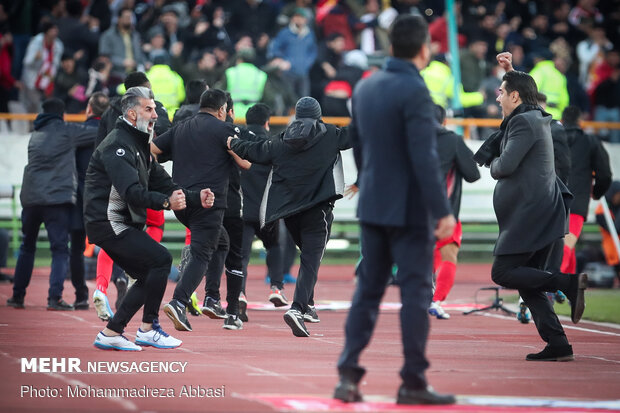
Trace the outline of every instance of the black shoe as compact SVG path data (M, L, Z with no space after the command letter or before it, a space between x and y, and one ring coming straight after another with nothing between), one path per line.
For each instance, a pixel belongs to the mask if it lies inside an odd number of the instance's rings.
M306 312L303 317L305 322L315 323L319 323L320 321L315 306L308 306L306 310Z
M89 303L88 299L83 299L85 300L76 301L73 305L74 309L77 310L88 310L89 308Z
M339 400L346 403L357 402L363 402L363 397L359 390L358 385L352 381L346 378L341 378L335 389L333 398Z
M205 297L201 310L203 314L212 319L223 319L227 318L226 310L223 309L219 300L216 300L210 297Z
M23 309L25 308L24 304L24 300L23 298L19 299L14 297L12 297L7 300L7 306L12 307L18 309Z
M48 300L48 304L47 309L49 311L73 311L74 309L73 305L67 303L62 299L58 300Z
M528 354L526 357L526 361L570 361L574 360L572 345L552 346L547 345L541 352Z
M174 324L175 329L179 331L192 331L191 326L187 318L186 310L186 306L177 300L173 298L169 303L164 306L164 311Z
M309 337L310 335L304 324L304 320L303 316L300 311L294 309L290 309L283 316L284 320L291 329L293 333L296 337Z
M14 282L14 278L13 277L3 273L0 273L0 283L12 283Z
M440 394L435 392L431 386L427 386L426 388L417 390L408 388L403 385L401 385L398 392L396 404L421 405L439 405L454 404L456 400L455 396L450 394Z
M119 278L115 281L115 285L117 289L117 298L115 302L115 307L118 312L118 308L119 309L123 299L126 294L127 290L127 280L124 278Z
M244 293L242 292L241 291L239 298L239 319L243 322L248 322L249 320L247 314L247 299Z
M228 314L223 326L224 329L233 330L239 330L243 328L243 323L239 316L235 315Z
M588 284L588 276L584 273L580 273L582 274L575 275L576 279L575 279L571 289L572 294L568 297L570 301L571 311L571 319L574 324L579 322L584 312L585 308L585 290Z

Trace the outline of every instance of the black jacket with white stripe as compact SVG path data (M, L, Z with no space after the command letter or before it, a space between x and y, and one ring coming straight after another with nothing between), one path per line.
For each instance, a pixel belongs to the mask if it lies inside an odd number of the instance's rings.
M86 173L84 196L84 215L86 230L90 242L95 243L117 236L125 230L132 227L142 230L146 222L146 209L162 210L166 199L175 190L179 188L164 169L152 158L149 148L149 134L138 130L123 119L118 119L114 129L102 142L94 152ZM200 193L193 191L185 191L188 205L200 205Z

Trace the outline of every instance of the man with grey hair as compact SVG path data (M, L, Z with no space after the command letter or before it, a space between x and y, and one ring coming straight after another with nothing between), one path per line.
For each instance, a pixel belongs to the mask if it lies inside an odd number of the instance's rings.
M157 116L152 91L144 87L133 87L126 92L121 101L123 116L117 120L115 128L96 149L91 159L86 175L84 201L84 215L87 234L91 242L99 246L136 281L125 297L114 316L97 336L94 345L99 348L132 351L141 351L140 345L161 348L174 348L181 345L181 341L170 336L161 329L158 318L159 309L165 290L172 258L168 250L143 231L145 225L147 208L156 210L169 209L176 211L185 209L186 205L207 208L213 206L214 196L210 189L195 191L181 189L152 157L149 148L149 143ZM136 335L136 345L123 336L123 330L142 305L144 309L141 325Z

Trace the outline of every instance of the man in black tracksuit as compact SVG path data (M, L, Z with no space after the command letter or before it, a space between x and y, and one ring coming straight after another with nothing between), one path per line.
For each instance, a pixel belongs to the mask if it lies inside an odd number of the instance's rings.
M159 325L158 312L165 290L172 257L166 248L151 238L143 229L146 223L147 207L154 210L171 209L177 211L187 208L185 206L208 208L213 205L213 194L207 188L197 191L181 190L159 164L152 159L149 143L157 116L152 91L144 87L135 87L128 90L121 101L123 116L118 120L114 129L94 152L86 174L84 201L84 215L87 234L91 242L100 246L119 266L137 280L128 291L118 310L108 323L106 328L98 334L94 344L97 348L137 351L142 348L130 342L122 334L125 327L141 306L145 306L142 324L136 335L136 343L161 348L175 348L182 342L166 334Z
M187 120L176 125L172 129L152 141L151 151L157 155L171 156L173 161L173 174L174 180L189 189L209 187L215 195L215 206L207 211L201 208L190 208L175 213L180 222L191 230L190 254L174 292L173 299L165 306L164 311L173 321L177 330L184 331L193 331L187 319L186 307L190 302L191 295L195 291L207 269L220 238L224 214L227 207L227 195L229 183L230 170L236 166L226 144L228 137L239 133L239 129L233 125L225 122L227 105L225 92L217 89L209 89L202 94L199 113ZM240 289L242 277L237 277Z
M291 309L285 313L284 319L297 337L306 337L310 335L304 324L304 314L308 312L317 278L318 269L324 253L326 244L329 238L333 216L332 210L334 201L342 197L344 190L344 179L340 151L351 147L347 131L321 121L321 108L317 101L310 97L303 97L296 103L296 120L278 137L266 142L249 142L234 138L229 138L229 147L241 157L251 162L272 165L272 171L265 190L264 204L261 208L261 225L269 224L283 218L295 242L301 251L301 263Z

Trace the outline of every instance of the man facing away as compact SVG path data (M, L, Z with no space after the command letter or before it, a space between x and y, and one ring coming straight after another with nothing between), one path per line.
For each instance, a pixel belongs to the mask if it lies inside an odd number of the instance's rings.
M430 60L428 25L420 16L402 15L393 24L390 36L393 57L388 59L383 69L359 83L353 95L351 135L358 172L359 192L358 215L361 225L362 260L358 272L358 282L345 327L345 345L338 361L339 382L335 389L334 398L347 402L362 401L358 385L366 370L358 363L361 353L370 341L378 315L380 302L392 273L393 264L398 265L397 280L401 290L402 306L400 317L405 361L400 373L403 382L398 391L397 404L448 404L456 402L453 396L436 394L428 385L424 372L430 366L425 354L430 321L427 312L431 301L432 289L431 274L434 241L451 235L456 225L442 183L436 146L436 123L434 119L434 106L420 73Z
M187 205L194 207L210 208L215 198L209 188L198 191L182 190L150 155L149 144L157 117L152 90L145 87L133 87L126 92L121 101L122 117L118 120L114 129L93 153L87 172L85 184L84 217L89 240L98 245L122 268L136 280L105 329L97 335L94 345L99 348L132 351L141 351L140 345L161 348L174 348L181 345L181 341L170 336L161 329L158 316L159 309L165 290L172 259L168 250L148 235L144 230L147 208L156 210L169 209L176 211L185 209ZM134 344L123 335L124 329L135 314L144 305L142 321Z

